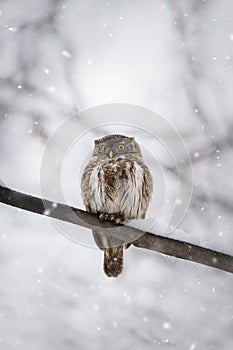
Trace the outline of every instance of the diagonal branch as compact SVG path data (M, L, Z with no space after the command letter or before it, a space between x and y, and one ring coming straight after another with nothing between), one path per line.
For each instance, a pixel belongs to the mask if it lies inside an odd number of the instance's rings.
M91 229L102 228L114 228L114 235L123 240L127 237L127 241L132 241L132 244L136 247L156 251L163 254L206 265L212 267L228 272L233 273L233 257L228 255L189 243L176 240L147 232L144 232L135 228L123 225L115 225L108 222L101 222L96 215L70 206L31 196L20 192L14 191L4 186L0 186L0 202L18 208L60 220Z

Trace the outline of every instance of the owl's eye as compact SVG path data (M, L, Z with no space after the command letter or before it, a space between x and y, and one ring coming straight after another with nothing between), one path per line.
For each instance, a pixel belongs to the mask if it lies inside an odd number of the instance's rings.
M119 144L118 146L119 150L123 151L125 149L125 145L123 144Z
M102 145L101 148L102 151L105 151L106 150L106 146L104 145Z

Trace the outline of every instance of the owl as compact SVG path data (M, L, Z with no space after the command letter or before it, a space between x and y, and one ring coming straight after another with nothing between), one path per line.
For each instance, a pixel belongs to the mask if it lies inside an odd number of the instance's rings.
M108 220L117 224L129 219L144 219L153 191L153 178L148 168L144 163L140 147L133 137L129 137L121 135L109 135L95 141L94 150L90 160L83 172L81 182L81 194L87 212L97 213L101 220ZM104 251L104 261L103 268L107 276L112 277L116 277L122 272L123 266L123 253L127 244L108 235L100 230L94 230L93 233L95 242L100 249Z

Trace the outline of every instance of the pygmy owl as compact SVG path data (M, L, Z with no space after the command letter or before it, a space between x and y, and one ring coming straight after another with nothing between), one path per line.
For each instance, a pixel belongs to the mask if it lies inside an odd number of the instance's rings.
M97 213L101 220L108 220L119 223L125 220L134 219L144 219L152 195L153 187L153 179L147 166L145 165L139 145L134 138L121 135L109 135L95 141L95 145L92 157L90 161L84 169L81 182L81 193L85 207L88 212ZM123 266L123 250L127 246L120 241L118 242L102 231L94 229L93 233L95 241L99 248L104 251L104 270L108 277L116 277L121 273Z

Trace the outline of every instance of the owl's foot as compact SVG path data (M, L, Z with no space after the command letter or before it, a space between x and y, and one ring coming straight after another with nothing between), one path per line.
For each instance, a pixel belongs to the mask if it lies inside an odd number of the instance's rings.
M109 221L116 224L120 224L124 219L122 213L100 213L99 215L99 219L102 221Z
M120 224L123 220L123 215L120 213L114 213L110 214L110 221L116 224Z
M108 221L109 219L109 214L107 213L100 213L99 215L99 219L102 221Z

